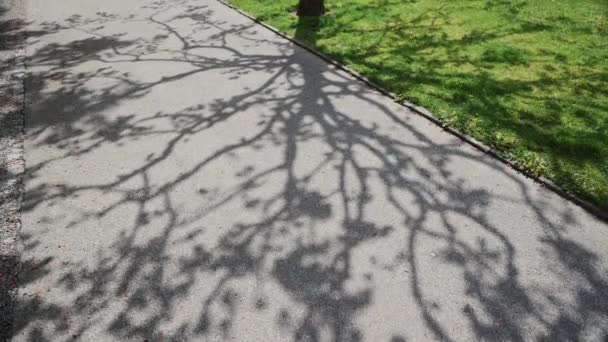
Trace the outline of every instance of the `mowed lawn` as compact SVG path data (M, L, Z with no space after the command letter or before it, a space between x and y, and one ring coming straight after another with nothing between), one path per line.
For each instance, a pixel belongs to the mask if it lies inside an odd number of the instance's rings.
M550 178L567 190L591 200L604 209L608 209L608 0L326 0L328 14L320 19L298 18L292 13L297 0L228 0L234 5L282 31L298 38L322 52L345 64L404 99L427 108L447 124L493 147L529 172Z

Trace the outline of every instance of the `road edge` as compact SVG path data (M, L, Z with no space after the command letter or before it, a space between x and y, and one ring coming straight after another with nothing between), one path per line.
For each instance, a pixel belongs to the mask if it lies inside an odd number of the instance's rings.
M11 341L13 330L15 308L18 292L18 278L20 266L20 252L21 206L24 192L23 183L23 178L25 170L24 151L25 71L25 5L23 1L17 0L9 0L4 3L0 17L0 65L4 66L0 70L0 134L0 341Z

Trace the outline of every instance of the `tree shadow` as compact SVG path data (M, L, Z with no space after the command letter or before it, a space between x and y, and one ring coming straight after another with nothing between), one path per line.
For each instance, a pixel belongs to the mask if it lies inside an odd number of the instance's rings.
M23 257L19 311L15 326L15 340L119 339L170 340L203 339L289 339L307 341L405 340L405 336L426 336L449 341L468 338L517 340L606 333L606 276L602 264L605 226L491 159L485 157L296 46L282 40L215 2L186 1L132 4L120 13L87 13L32 25L50 33L33 38L28 63L27 147L28 167L24 202ZM309 39L312 22L301 22ZM522 215L510 221L495 217ZM594 235L600 248L587 240ZM563 297L553 290L563 285Z
M568 190L590 199L604 209L607 201L605 161L607 151L604 143L606 135L607 89L603 85L606 75L602 62L606 56L597 47L606 45L608 41L581 17L551 16L552 10L538 11L525 2L500 1L475 2L468 5L443 1L413 1L406 5L401 1L383 1L339 6L330 19L319 21L319 30L303 29L301 21L293 25L299 40L318 47L327 55L352 67L374 82L414 103L424 105L449 125L491 146L532 174L543 174ZM557 46L566 46L570 49L591 50L588 54L563 53ZM492 13L497 23L488 23L488 13ZM537 37L535 44L525 43L530 37ZM465 9L470 12L469 18L462 13Z
M318 31L321 26L321 21L319 17L313 17L299 16L298 19L294 36L297 40L303 43L307 43L314 47L317 40Z

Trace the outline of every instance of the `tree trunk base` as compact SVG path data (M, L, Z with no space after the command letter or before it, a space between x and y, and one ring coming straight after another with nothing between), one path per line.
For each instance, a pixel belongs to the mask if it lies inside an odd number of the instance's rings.
M297 12L297 16L320 16L325 13L324 0L300 0L298 5Z

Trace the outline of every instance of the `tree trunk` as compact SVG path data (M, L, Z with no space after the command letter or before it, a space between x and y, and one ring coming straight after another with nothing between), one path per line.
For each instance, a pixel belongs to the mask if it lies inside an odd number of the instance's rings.
M297 16L320 16L324 14L325 10L324 4L324 0L299 0L297 12Z

